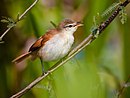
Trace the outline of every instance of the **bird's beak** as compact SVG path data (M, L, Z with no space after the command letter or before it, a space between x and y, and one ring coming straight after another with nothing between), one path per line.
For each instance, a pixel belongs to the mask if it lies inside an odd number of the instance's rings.
M76 25L77 27L82 26L83 26L83 23L79 22L77 22Z

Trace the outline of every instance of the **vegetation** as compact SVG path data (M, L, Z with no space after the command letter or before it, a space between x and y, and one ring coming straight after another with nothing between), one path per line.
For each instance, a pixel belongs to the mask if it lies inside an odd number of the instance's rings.
M22 62L16 65L11 62L15 57L27 51L29 47L35 40L46 32L50 28L54 28L55 24L57 24L65 18L70 18L78 21L82 20L84 24L84 27L80 28L75 33L75 43L73 47L76 47L79 43L99 26L101 22L107 19L116 8L121 4L118 0L116 4L114 0L107 0L103 2L102 0L39 0L37 4L28 12L22 21L20 21L19 16L34 2L33 0L27 1L22 1L10 0L6 1L2 0L0 2L0 12L1 20L7 24L0 23L0 36L8 28L15 27L9 31L2 39L4 43L1 40L0 49L0 62L1 60L0 69L0 98L5 98L9 97L24 88L36 78L41 75L41 67L39 59L32 61L29 59ZM129 52L130 44L129 35L130 37L129 29L130 21L129 5L125 8L121 7L120 15L103 31L104 33L100 36L97 39L86 48L65 64L54 72L44 79L23 96L23 98L119 98L118 93L121 93L120 98L129 98L130 89L129 86L129 79L130 71L129 62L130 54ZM46 65L46 70L56 63L57 62L48 62ZM126 89L125 92L119 92L123 87ZM2 16L6 16L3 19ZM126 82L124 86L125 80Z

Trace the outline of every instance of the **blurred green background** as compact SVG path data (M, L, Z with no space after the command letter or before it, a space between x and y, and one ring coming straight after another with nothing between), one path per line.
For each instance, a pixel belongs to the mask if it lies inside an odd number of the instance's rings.
M90 45L77 55L45 79L40 82L21 98L116 98L116 90L119 90L121 84L123 84L130 74L130 29L129 31L130 23L130 14L129 12L130 8L129 4L126 9L128 16L128 20L123 26L121 23L119 17L114 20L107 28L101 36ZM5 43L0 45L0 98L7 98L22 89L39 76L41 75L41 67L39 59L32 61L29 59L22 62L16 65L11 62L14 58L27 51L32 43L40 36L44 34L49 28L54 28L50 21L53 21L56 25L65 18L70 18L77 21L84 21L84 27L79 28L75 34L75 42L74 47L90 34L90 29L93 24L93 16L97 15L97 13L101 13L111 5L115 2L120 2L117 0L39 0L38 4L27 14L25 19L18 23L17 26L10 31L8 33L4 38ZM35 1L31 0L0 0L0 19L2 19L2 16L10 17L16 19L19 12L21 14ZM121 98L130 98L130 88L126 88L125 92L122 94ZM0 23L0 36L6 29L6 24ZM46 67L47 70L51 66L57 62L49 62Z

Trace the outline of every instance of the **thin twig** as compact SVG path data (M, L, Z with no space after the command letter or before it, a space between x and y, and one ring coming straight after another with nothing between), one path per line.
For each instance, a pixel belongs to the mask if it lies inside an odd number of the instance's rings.
M58 26L52 21L49 22L56 28Z
M117 93L117 98L121 98L120 97L125 89L127 87L124 85L128 85L127 84L130 80L130 75L123 85L119 90Z
M41 76L40 76L31 83L26 87L22 90L15 94L11 97L9 98L18 98L25 94L27 92L34 86L38 83L43 79L48 76L48 75L56 70L69 60L82 50L97 38L95 36L93 33L91 34L84 40L75 48L71 51L70 52L69 54L58 62L47 71L46 74L45 74ZM121 9L122 8L118 7L107 20L100 24L100 25L96 31L96 34L97 32L99 36L105 28L112 22L119 13ZM129 4L130 1L128 0L127 0L121 4L122 5L119 5L124 7Z
M24 17L26 13L34 7L38 1L39 0L35 0L33 4L32 3L30 7L29 5L29 8L25 10L25 12L21 15L19 16L19 20L20 20Z
M33 4L30 5L29 8L28 8L23 12L24 13L20 15L17 19L15 23L16 24L20 21L22 20L29 10L30 10L35 6L38 1L39 0L35 0L33 3ZM0 37L0 42L1 42L3 38L14 26L12 26L8 28Z
M20 97L25 93L31 89L29 88L33 88L31 87L35 86L35 84L39 83L39 82L50 74L48 71L47 73L42 76L41 76L36 79L26 87L22 90L16 94L9 98L19 98Z
M1 42L3 38L7 33L9 31L10 31L11 28L12 28L14 27L10 27L10 28L9 28L2 34L0 38L0 42Z

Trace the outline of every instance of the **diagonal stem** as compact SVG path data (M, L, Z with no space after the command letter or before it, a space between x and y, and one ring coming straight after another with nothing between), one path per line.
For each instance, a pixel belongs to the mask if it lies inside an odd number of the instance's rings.
M126 80L124 84L117 93L117 98L120 98L121 94L122 94L126 87L124 85L128 83L130 79L130 75L127 80Z
M8 28L0 37L0 42L2 42L3 37L7 34L8 30L9 32L11 28L14 28L12 27Z
M10 97L11 98L18 98L25 94L26 93L33 87L43 79L45 78L50 74L56 70L64 64L73 57L77 54L92 42L96 39L95 35L93 33L91 34L76 47L71 51L70 52L69 54L58 62L47 71L46 74L41 75L43 76L40 76L32 82L22 90ZM123 6L124 7L130 3L130 0L127 0L123 2L112 14L107 20L101 23L96 31L97 31L96 34L98 31L99 35L100 35L105 28L114 20L119 13L121 11L120 6Z
M26 13L33 8L39 0L36 0L32 3L34 4L30 4L32 5L28 7L30 8L27 8L24 12L24 13L19 16L18 20L20 20L26 15L24 14L28 14Z
M31 10L36 4L39 0L35 0L32 5L31 3L31 6L28 6L30 7L26 9L23 13L24 14L21 14L18 18L15 23L16 24L20 21L22 20L29 10ZM2 42L3 37L15 26L11 26L13 27L9 27L0 37L0 42Z

